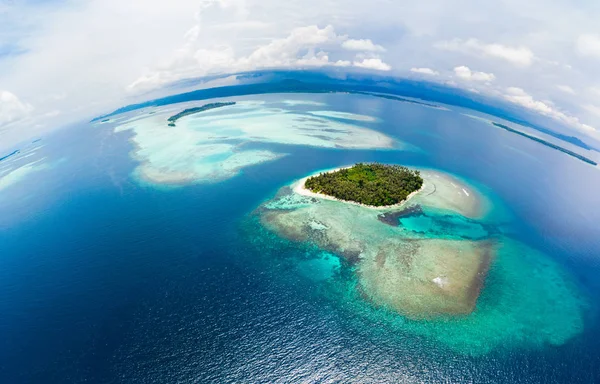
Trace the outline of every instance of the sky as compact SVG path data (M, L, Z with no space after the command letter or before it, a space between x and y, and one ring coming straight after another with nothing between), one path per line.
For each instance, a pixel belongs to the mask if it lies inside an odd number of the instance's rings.
M438 82L502 100L555 120L578 137L600 139L600 2L593 0L502 0L485 2L473 0L371 0L367 2L352 0L171 0L0 0L0 149L37 136L62 125L90 118L127 104L160 95L165 86L181 79L267 68L312 69L323 67L345 70L359 70L393 76Z

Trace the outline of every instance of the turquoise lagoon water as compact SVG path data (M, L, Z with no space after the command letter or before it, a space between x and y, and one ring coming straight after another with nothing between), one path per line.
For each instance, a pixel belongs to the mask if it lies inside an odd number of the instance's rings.
M600 247L599 170L567 155L461 114L466 111L453 107L449 111L362 95L330 94L287 94L218 99L242 102L240 107L182 119L177 136L146 119L187 108L187 104L133 111L102 124L85 124L42 139L25 158L15 155L0 162L0 177L7 177L0 192L0 380L7 383L290 382L367 382L592 383L600 376L597 309ZM354 263L310 244L286 241L258 224L254 210L285 186L313 172L361 161L380 161L449 172L467 180L491 199L493 211L482 219L470 219L434 209L398 219L399 228L414 236L497 240L499 248L472 316L412 321L367 301L358 289Z

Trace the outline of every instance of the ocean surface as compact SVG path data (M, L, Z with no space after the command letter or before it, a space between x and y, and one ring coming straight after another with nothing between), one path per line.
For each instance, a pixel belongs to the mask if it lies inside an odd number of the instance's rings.
M0 160L0 192L0 383L459 383L600 383L600 322L597 317L600 294L600 169L540 143L493 126L487 119L515 127L511 123L457 107L444 109L363 95L333 94L274 94L211 99L273 105L269 114L305 114L316 109L373 117L368 119L329 113L321 118L378 132L403 144L393 149L361 148L255 140L256 130L237 137L236 151L278 154L212 181L159 185L140 178L140 163L157 159L144 151L157 150L152 146L143 147L138 131L117 128L123 121L156 112L151 108L128 112L120 119L79 125L17 148L20 152ZM332 254L315 258L307 249L263 232L252 219L253 210L274 196L280 188L318 170L373 161L446 171L481 187L506 215L500 226L504 235L536 252L542 266L549 262L577 297L534 296L546 289L536 268L515 271L525 287L535 281L534 289L524 290L527 301L514 300L517 313L526 302L559 312L576 300L583 324L567 340L554 340L529 329L507 338L505 345L464 351L414 328L397 326L405 319L344 294L339 288L352 279L351 267ZM502 294L503 281L494 281L494 290L482 291L488 306ZM287 119L274 120L269 130L285 132ZM414 221L410 225L423 231L433 230L430 222ZM471 336L485 343L485 327ZM544 321L542 311L537 319L529 312L528 322ZM481 230L458 221L476 236ZM214 112L219 120L229 113L226 109ZM216 168L222 155L210 157ZM182 111L184 106L170 105L173 111ZM521 265L516 252L514 269ZM298 100L277 107L284 100Z

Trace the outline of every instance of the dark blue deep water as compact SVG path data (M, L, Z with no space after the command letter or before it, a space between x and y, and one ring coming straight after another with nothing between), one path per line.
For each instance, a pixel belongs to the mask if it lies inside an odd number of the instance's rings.
M239 176L217 183L192 185L178 188L155 188L139 185L130 175L137 163L129 157L131 132L113 133L114 126L83 124L42 139L32 159L42 159L49 166L0 191L0 383L312 383L429 382L452 383L600 383L600 326L595 308L600 296L600 170L556 150L461 114L459 108L448 111L366 96L335 94L295 96L326 102L329 109L378 116L382 122L364 124L417 147L421 151L355 151L272 144L251 144L258 148L274 148L289 155L281 159L244 169ZM500 350L477 356L464 355L417 335L391 333L384 322L370 322L322 292L322 287L291 268L286 258L266 257L248 238L247 215L283 186L314 171L361 161L380 161L446 170L492 189L514 217L506 226L510 236L540 251L561 265L590 303L586 310L584 331L563 345ZM5 168L25 161L14 155L0 163ZM238 100L277 99L277 95L246 96Z

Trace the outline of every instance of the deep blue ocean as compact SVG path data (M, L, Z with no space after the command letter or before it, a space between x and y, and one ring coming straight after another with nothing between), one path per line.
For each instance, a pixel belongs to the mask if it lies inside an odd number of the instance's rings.
M289 145L255 143L250 145L289 154L277 160L245 168L240 175L218 183L169 188L155 188L137 183L130 175L138 163L130 157L130 132L114 133L114 125L81 124L41 139L33 157L50 165L0 192L0 383L368 383L372 382L451 383L600 383L600 326L596 305L600 296L600 169L555 150L460 113L474 113L454 107L449 111L362 95L313 94L288 96L328 103L328 109L377 116L381 122L361 124L418 147L418 151L342 150ZM247 215L284 185L319 170L367 160L445 170L490 188L510 211L512 219L506 225L511 237L539 250L564 267L588 302L584 331L563 345L501 350L477 356L463 355L416 335L391 333L385 323L358 316L324 292L322 287L290 266L289 258L263 255L260 248L249 243ZM279 95L242 96L233 100L276 100ZM15 164L32 160L13 157Z

